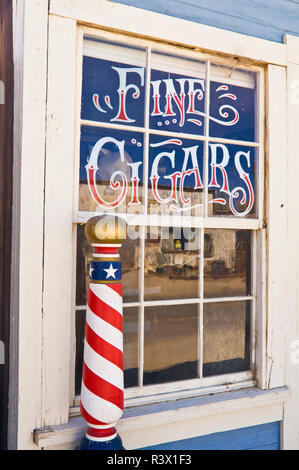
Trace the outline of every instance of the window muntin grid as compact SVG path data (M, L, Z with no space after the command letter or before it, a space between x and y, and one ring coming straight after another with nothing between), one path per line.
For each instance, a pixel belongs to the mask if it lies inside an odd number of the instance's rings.
M124 352L129 351L125 363L125 383L127 387L144 387L144 378L148 384L151 376L155 380L163 376L144 369L144 351L141 345L149 336L149 331L157 327L157 322L152 320L152 328L145 314L153 309L158 314L164 309L175 313L169 317L170 326L176 324L178 332L185 331L184 336L191 333L192 329L186 330L186 325L192 321L197 333L197 358L181 364L180 374L184 372L183 377L177 376L176 381L186 379L188 373L183 371L185 366L197 371L195 377L204 378L213 375L211 371L223 370L231 368L231 373L249 369L251 362L249 347L253 340L252 327L255 297L252 282L254 271L251 266L253 257L255 233L249 230L221 229L196 230L195 242L190 250L183 250L170 245L173 240L184 242L184 237L178 239L179 229L170 227L170 237L162 237L164 227L137 227L146 238L127 239L122 248L123 272L124 310L133 315L134 319L124 316L124 330L127 334L124 338ZM222 307L222 311L228 310L227 319L223 318L223 328L219 327L218 332L209 332L210 337L223 334L223 345L218 341L217 351L223 350L227 356L228 343L232 344L232 350L239 351L241 358L230 357L222 360L213 360L214 364L206 366L207 373L204 372L204 367L212 353L208 351L206 359L204 348L204 311L219 303ZM79 278L77 275L77 310L80 314L77 324L77 330L81 332L81 344L83 343L84 333L82 312L85 308L88 281L90 248L84 240L84 225L78 225L78 243L77 266L80 266ZM147 349L147 366L149 362L149 350L152 351L153 362L157 363L160 349L161 355L165 354L165 347L151 344ZM191 253L195 254L194 265L178 265L173 258L187 256ZM161 321L169 348L175 348L177 341L167 329L164 317ZM80 374L83 349L77 346L77 374ZM234 332L234 323L237 312L235 306L239 306L241 318ZM158 258L163 252L172 257L172 262L166 259L163 264ZM164 376L175 378L173 370L164 370ZM240 323L244 326L243 337L240 341ZM136 342L138 346L138 366L136 366ZM179 321L178 310L186 313ZM134 366L131 365L132 347L134 351ZM195 328L194 308L198 314ZM151 253L151 265L147 261L148 253ZM174 369L165 361L165 369ZM242 340L245 357L241 352ZM230 331L226 331L231 321ZM137 336L133 339L133 329ZM210 238L210 247L206 238Z
M147 67L144 75L145 93L141 96L147 110L151 99L151 78L160 79L156 71L161 71L161 80L167 71L169 76L176 79L178 70L205 83L205 92L200 104L204 107L198 109L203 115L201 124L193 135L188 126L188 134L177 128L179 120L171 126L166 127L165 122L159 127L145 111L142 127L142 117L137 118L136 123L120 123L92 120L88 114L82 114L81 124L83 129L92 128L99 131L99 135L103 135L103 130L122 133L125 127L126 134L131 132L138 137L135 141L141 143L139 150L143 149L142 171L138 175L141 181L142 197L141 207L132 211L138 214L139 230L139 253L138 280L139 300L125 302L124 309L138 309L138 389L143 386L144 356L144 317L146 308L173 305L197 305L198 315L198 352L197 377L203 378L203 317L204 305L210 302L239 302L247 300L250 305L251 330L255 315L255 231L248 235L252 242L250 257L254 266L251 273L251 290L244 295L209 298L204 298L204 261L201 255L199 262L198 297L183 299L145 300L144 278L145 270L144 263L147 226L154 225L158 222L160 226L169 227L221 227L221 219L218 224L216 219L229 218L228 222L224 224L226 228L239 227L238 222L231 222L235 216L240 223L240 228L254 228L244 223L246 219L221 211L222 204L218 206L221 210L215 211L215 205L210 203L211 198L217 199L221 188L215 187L213 196L206 182L211 180L211 168L208 164L211 159L212 148L217 146L217 151L223 151L222 145L236 150L242 146L243 152L250 156L243 155L239 158L245 158L252 164L260 146L257 137L258 124L256 118L254 129L249 126L245 133L241 134L241 139L235 133L228 138L215 132L215 124L210 133L211 119L207 119L207 110L211 108L213 87L228 86L230 90L218 90L224 94L231 91L232 96L242 86L251 89L255 101L251 114L257 117L257 76L252 72L228 69L225 67L212 64L208 61L204 62L172 56L167 56L168 62L163 61L166 55L154 52L149 46L145 51L131 47L129 56L127 48L116 45L121 48L121 53L126 64ZM166 146L176 145L169 141L175 139L196 143L201 150L201 160L198 160L201 165L201 174L203 185L199 192L202 199L201 209L196 212L185 211L178 217L172 217L162 211L147 214L149 194L142 182L150 180L149 156L150 142L168 141ZM109 44L109 52L106 51L107 42L104 48L92 41L85 41L85 54L111 60L111 51L116 49L113 44ZM78 220L85 221L94 213L105 212L95 207L83 207L79 207ZM199 230L199 251L204 252L205 240L209 234L207 230ZM256 180L256 188L259 176L260 163L257 161L255 168L251 168L251 178ZM256 219L260 209L257 205L255 198L253 209L248 216ZM128 214L131 209L122 211L118 209L129 222ZM254 361L254 351L251 347L251 366ZM221 80L223 73L227 74L225 81ZM218 167L216 171L220 180L219 171L223 171ZM79 303L76 309L83 308ZM253 333L250 342L254 343ZM121 59L117 54L117 61ZM197 70L195 75L194 64ZM228 100L233 98L223 97ZM246 114L246 102L244 110Z

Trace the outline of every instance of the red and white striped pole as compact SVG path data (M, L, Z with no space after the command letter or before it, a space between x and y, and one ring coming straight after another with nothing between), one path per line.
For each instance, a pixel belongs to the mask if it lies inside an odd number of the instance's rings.
M94 249L92 260L90 261L89 280L85 337L83 371L81 393L81 414L89 426L78 450L112 450L123 449L122 442L115 427L123 413L124 399L123 358L123 327L122 304L121 264L118 250L126 238L126 224L123 219L112 216L99 216L91 218L86 225L85 234Z

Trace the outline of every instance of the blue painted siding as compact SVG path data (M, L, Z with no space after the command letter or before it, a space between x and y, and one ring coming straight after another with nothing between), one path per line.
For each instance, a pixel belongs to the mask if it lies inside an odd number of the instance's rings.
M142 450L280 450L280 422L274 422L235 430L207 435L179 441L165 443L141 449Z
M299 36L299 0L227 0L223 1L215 0L111 0L117 2L152 11L228 30L278 42L283 42L283 35L287 33Z

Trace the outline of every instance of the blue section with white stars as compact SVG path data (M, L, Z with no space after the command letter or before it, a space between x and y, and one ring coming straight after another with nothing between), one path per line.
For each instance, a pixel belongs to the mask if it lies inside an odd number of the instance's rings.
M99 281L121 281L121 262L103 261L91 261L90 265L89 274L90 280Z

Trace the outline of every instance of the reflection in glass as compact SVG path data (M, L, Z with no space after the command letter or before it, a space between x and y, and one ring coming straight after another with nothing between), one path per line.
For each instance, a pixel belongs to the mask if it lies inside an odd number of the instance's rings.
M138 386L138 308L125 308L124 311L123 335L124 345L124 383L125 387L131 387Z
M251 294L251 231L241 231L226 229L205 229L205 236L204 271L204 298L217 297L243 296Z
M139 278L140 256L140 238L132 239L129 235L133 233L133 229L128 233L128 237L119 250L120 258L122 265L122 275L123 297L123 302L135 302L139 300ZM136 237L138 234L138 227L136 227L136 233Z
M145 242L145 269L144 292L145 300L155 300L189 298L197 298L199 290L199 241L200 231L197 229L174 227L150 227Z
M81 389L81 385L83 364L84 342L85 330L86 312L87 311L83 310L76 311L75 324L76 344L75 367L75 396L80 395Z
M204 376L216 375L244 371L250 369L250 309L251 305L250 301L237 302L209 303L204 305L204 315L203 372Z
M77 225L77 252L76 275L76 306L83 306L87 304L87 298L86 293L88 289L89 275L89 260L92 255L92 248L85 236L84 229L85 231L85 224Z
M195 378L197 374L198 346L198 304L190 305L178 305L172 306L150 307L145 308L145 321L144 328L145 332L144 341L144 385L154 384Z

